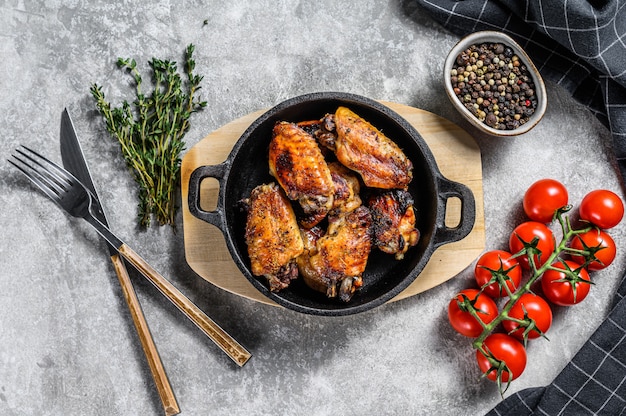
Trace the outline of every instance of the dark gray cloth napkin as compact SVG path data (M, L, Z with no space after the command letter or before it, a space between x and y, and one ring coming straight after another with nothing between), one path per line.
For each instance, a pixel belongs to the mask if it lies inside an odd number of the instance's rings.
M510 35L524 48L544 77L564 87L579 102L586 106L611 131L618 168L623 180L626 176L626 0L569 0L565 1L527 0L417 0L418 5L451 32L461 36L481 30L498 30ZM488 416L557 415L626 415L626 275L620 283L612 308L608 316L572 360L550 385L522 390L508 397L488 413Z

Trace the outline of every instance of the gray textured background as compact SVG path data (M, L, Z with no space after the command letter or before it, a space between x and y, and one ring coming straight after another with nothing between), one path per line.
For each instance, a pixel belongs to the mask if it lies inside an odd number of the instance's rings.
M186 44L196 44L197 71L205 76L202 93L209 107L192 117L192 127L185 139L189 147L231 120L302 93L329 90L345 91L415 106L453 120L474 134L483 154L484 195L488 248L505 248L510 230L522 219L520 200L526 187L538 178L553 177L567 184L573 204L593 188L604 187L622 193L614 165L609 132L561 89L548 82L548 111L540 125L523 137L496 140L476 133L453 110L444 93L441 74L445 55L457 40L406 1L269 1L78 2L80 1L0 1L0 120L4 155L0 161L0 227L4 236L0 249L0 415L142 415L162 413L158 397L104 245L87 225L65 215L5 162L11 149L24 143L60 162L58 135L61 110L70 109L113 229L211 316L253 352L253 359L240 370L142 278L132 276L183 415L311 415L482 414L500 400L495 384L480 380L469 341L453 332L446 320L447 303L457 290L471 284L471 269L427 293L356 316L340 318L313 317L254 303L215 288L193 273L185 261L183 235L168 228L136 229L136 192L116 143L106 135L89 93L90 83L99 82L112 101L133 97L126 78L115 66L116 57L135 57L144 70L151 56L180 61ZM612 230L621 252L613 267L594 275L597 283L583 306L557 310L549 341L539 340L530 345L528 369L509 391L549 383L601 321L625 264L625 223Z

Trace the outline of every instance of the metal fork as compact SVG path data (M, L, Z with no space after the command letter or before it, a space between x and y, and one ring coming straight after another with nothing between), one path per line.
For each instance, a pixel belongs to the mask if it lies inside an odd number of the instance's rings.
M220 327L183 294L127 245L114 234L92 214L91 208L94 197L83 184L70 173L56 164L27 147L23 145L16 149L8 161L23 173L49 197L62 208L74 217L86 219L101 236L117 249L119 253L131 263L166 297L227 354L238 366L243 366L252 355Z

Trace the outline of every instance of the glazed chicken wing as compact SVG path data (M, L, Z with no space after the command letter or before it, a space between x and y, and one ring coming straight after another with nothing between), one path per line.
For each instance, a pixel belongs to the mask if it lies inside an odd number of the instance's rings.
M414 202L410 194L403 190L391 190L372 196L368 199L368 203L372 216L372 226L374 245L384 252L390 254L395 254L396 259L401 260L410 247L416 245L420 237L420 233L415 227L416 219L413 207Z
M371 238L370 234L371 218L369 210L362 206L353 211L329 218L329 225L326 233L322 237L319 228L303 231L306 250L297 260L299 269L305 283L313 289L324 293L331 298L337 297L346 302L350 300L356 289L362 285L362 275L365 269L371 247Z
M369 123L346 107L339 107L336 111L334 117L336 136L333 144L331 140L326 140L326 145L333 146L338 160L344 165L360 174L366 186L385 189L405 188L412 179L412 164L398 145Z
M330 171L316 140L302 128L293 123L279 122L275 125L269 148L269 163L271 175L275 177L280 185L285 191L289 199L298 201L305 215L304 227L312 227L324 218L332 207L334 187Z
M331 214L336 215L342 212L349 212L361 206L362 202L359 194L360 192L360 185L358 177L351 171L344 166L337 162L332 162L328 164L335 189Z
M304 246L296 218L289 201L285 196L283 192L275 183L257 186L246 201L247 217L245 238L251 263L252 273L257 276L265 276L268 280L271 291L278 291L287 287L291 281L298 276L297 266L294 260L304 251Z
M329 150L334 152L335 148L336 134L334 115L328 115L318 120L309 120L296 123L302 128L314 137L322 147L320 148L323 150Z

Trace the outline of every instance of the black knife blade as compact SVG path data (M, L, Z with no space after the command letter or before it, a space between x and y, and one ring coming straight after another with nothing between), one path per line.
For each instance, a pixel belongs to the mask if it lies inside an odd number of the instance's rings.
M100 201L80 143L78 140L74 126L68 111L64 109L61 119L60 136L61 138L60 143L62 162L65 168L84 184L94 197L94 202L92 203L93 213L99 221L108 227L107 219ZM117 253L116 249L109 244L109 250L112 256Z

